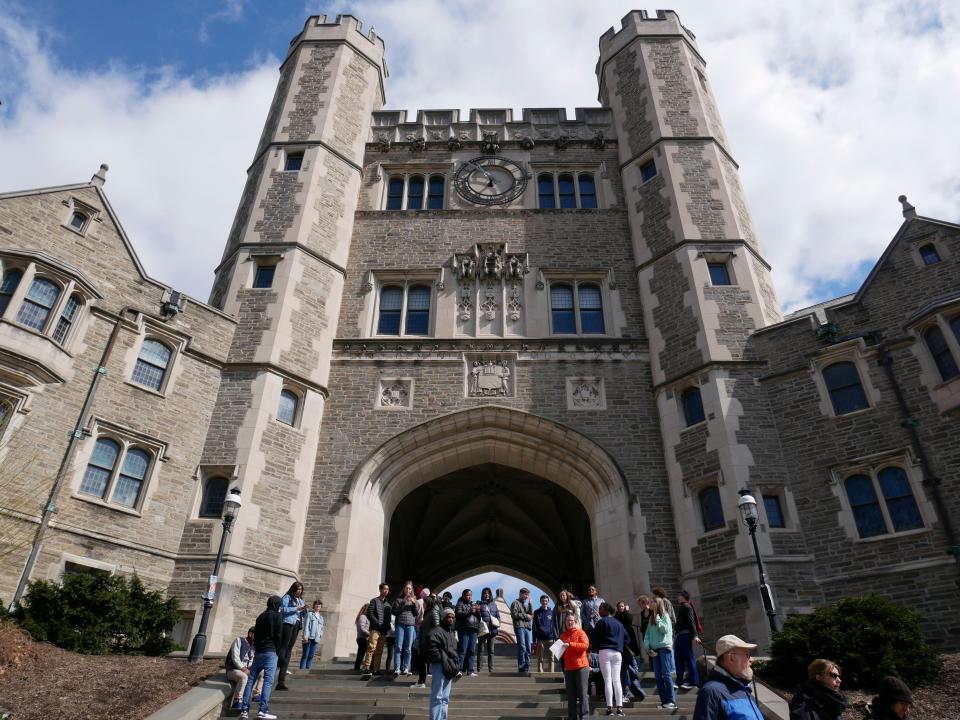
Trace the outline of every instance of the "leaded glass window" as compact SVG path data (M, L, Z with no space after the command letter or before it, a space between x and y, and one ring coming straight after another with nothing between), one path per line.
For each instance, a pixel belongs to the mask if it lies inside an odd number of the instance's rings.
M168 347L159 341L148 338L144 340L131 379L138 384L159 391L162 387L172 352Z
M57 284L45 278L35 278L20 307L17 316L17 322L38 331L43 331L53 307L60 295L61 289Z

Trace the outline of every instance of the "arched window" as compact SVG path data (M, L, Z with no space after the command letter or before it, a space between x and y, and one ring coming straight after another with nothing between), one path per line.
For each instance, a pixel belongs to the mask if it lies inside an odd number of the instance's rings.
M856 474L847 478L844 485L860 538L866 538L887 533L886 525L871 478L864 474Z
M933 244L925 244L919 248L919 253L925 265L930 265L938 263L942 261L936 248Z
M924 339L941 375L943 380L948 380L960 374L957 363L952 354L949 346L943 333L939 327L934 325L924 333ZM954 333L958 332L957 327L953 327ZM958 323L956 318L953 323Z
M413 176L408 179L407 198L407 209L412 210L420 210L423 208L424 194L424 178L421 176Z
M428 187L428 201L427 205L428 209L443 209L444 203L444 194L445 178L441 175L434 175L429 178Z
M17 322L34 329L42 332L46 324L52 309L60 295L61 289L57 284L45 278L35 278L32 283L17 314Z
M950 326L953 333L958 343L960 343L960 316L950 319Z
M141 449L135 448L129 450L126 454L112 494L112 502L130 508L136 508L150 463L150 454Z
M378 334L395 335L400 335L401 315L403 300L403 288L396 286L386 286L381 289L379 309Z
M132 381L140 385L159 391L162 387L172 352L166 345L156 340L148 338L144 340L131 377Z
M88 215L80 211L73 211L69 221L69 226L79 232L83 231L89 219Z
M0 317L4 314L9 304L11 299L19 284L22 278L22 271L18 269L12 269L6 271L3 276L2 282L0 282Z
M79 490L81 493L103 498L110 479L113 473L120 450L119 444L110 438L101 438L96 441L93 453L85 471Z
M405 333L415 335L427 335L429 330L431 290L428 286L411 286L408 291Z
M200 517L211 518L220 518L223 513L224 502L228 491L228 480L223 477L212 477L207 479L204 485L199 514Z
M63 344L69 335L70 330L72 326L78 310L81 304L80 296L76 294L72 294L65 304L53 334L53 339L58 343Z
M596 191L594 178L592 174L583 173L578 176L580 203L580 207L589 209L598 207L597 204Z
M715 486L711 486L700 491L698 497L704 530L708 531L721 528L725 525L723 511L719 489Z
M702 400L701 391L697 386L685 389L681 396L681 400L685 421L688 427L701 422L705 421L705 414Z
M581 332L585 334L601 334L605 333L601 289L595 285L579 285L578 290L578 300L580 315Z
M295 425L299 400L297 394L290 390L286 389L281 391L277 414L277 420L291 426Z
M835 413L840 415L849 413L869 407L856 367L854 363L845 361L833 364L823 369L822 373Z
M556 334L571 334L576 333L576 326L574 314L574 306L573 289L568 285L551 285L551 300L552 332Z
M577 208L573 176L570 174L561 174L558 178L558 186L559 204L560 208Z
M877 475L882 494L886 503L887 511L895 533L916 529L923 527L923 521L911 489L906 472L902 468L895 466L889 466L880 470Z
M402 209L404 182L403 177L394 177L389 180L387 198L386 210L398 210Z
M537 183L538 191L538 207L545 209L552 209L556 208L556 204L554 192L554 179L552 174L548 173L541 173L538 177Z

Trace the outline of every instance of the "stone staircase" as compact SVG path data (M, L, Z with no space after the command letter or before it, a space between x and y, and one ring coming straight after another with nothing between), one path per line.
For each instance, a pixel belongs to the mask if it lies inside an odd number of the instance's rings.
M332 661L308 673L299 671L287 678L288 692L275 692L271 698L270 711L282 720L400 720L407 718L425 718L429 716L429 676L427 689L412 689L417 677L376 676L364 682L352 669L352 661ZM522 674L515 672L484 673L477 677L465 677L454 683L451 694L449 715L452 720L506 720L534 718L566 718L566 708L562 673ZM660 710L652 675L649 670L643 677L643 686L648 695L643 702L624 703L627 718L670 718L674 720L691 720L697 692L677 690L677 710ZM591 715L605 717L606 708L603 698L591 698ZM511 658L499 658L502 667L507 668ZM256 704L251 704L251 717L255 717ZM235 717L237 713L224 713L223 718Z

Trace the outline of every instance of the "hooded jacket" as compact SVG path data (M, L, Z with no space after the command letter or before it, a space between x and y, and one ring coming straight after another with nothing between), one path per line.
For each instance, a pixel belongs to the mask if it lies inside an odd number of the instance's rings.
M715 666L698 694L693 720L763 720L763 716L752 695L750 684L733 677L720 666Z
M267 600L267 609L258 616L256 620L254 634L254 647L256 653L270 652L276 654L282 645L282 628L283 622L280 615L281 597L273 595Z

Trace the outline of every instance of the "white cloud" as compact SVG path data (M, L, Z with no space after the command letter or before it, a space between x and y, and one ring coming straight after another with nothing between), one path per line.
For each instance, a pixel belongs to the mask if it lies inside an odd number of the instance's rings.
M872 3L728 1L720 4L678 0L671 4L698 37L765 250L774 271L780 299L789 308L813 301L858 278L895 233L901 219L896 197L904 191L922 214L957 221L960 181L953 129L960 114L960 51L960 7L952 2L880 0ZM178 77L162 68L134 69L119 64L104 72L78 74L62 69L33 30L0 16L0 79L6 97L0 121L0 188L5 190L86 180L103 160L112 164L106 188L151 275L205 299L277 78L275 57L247 71L208 80ZM359 0L351 10L386 39L392 76L387 83L390 108L475 107L594 106L597 94L594 72L599 35L630 8L613 0L543 2L404 0ZM244 3L229 1L225 7L240 11Z

